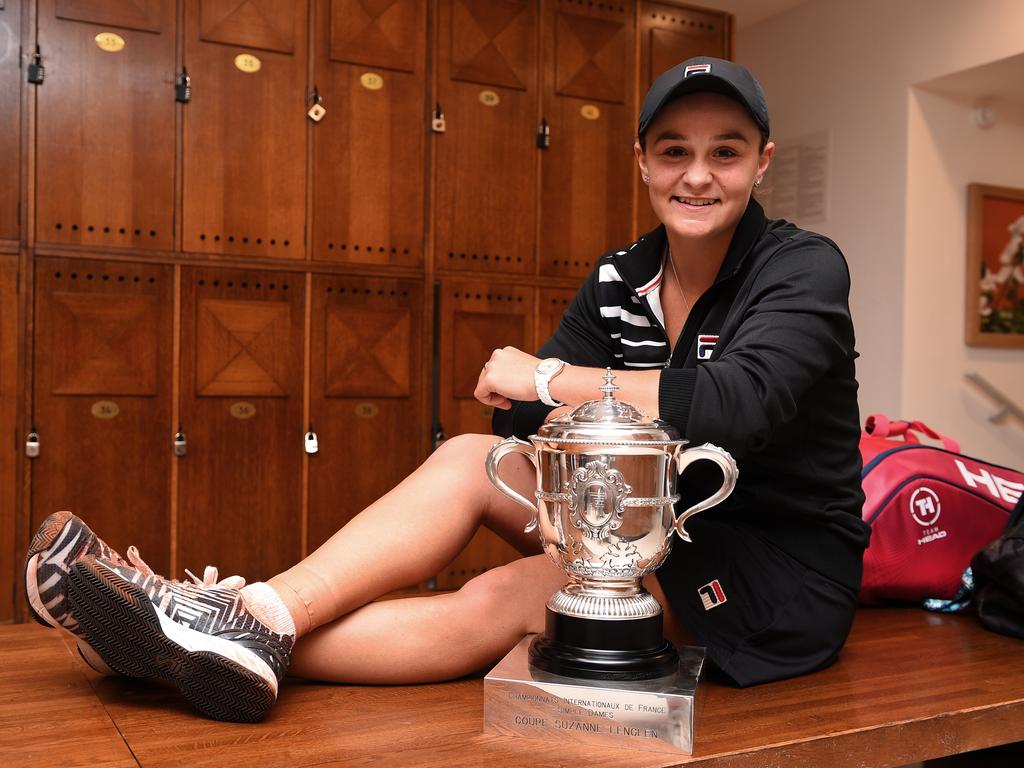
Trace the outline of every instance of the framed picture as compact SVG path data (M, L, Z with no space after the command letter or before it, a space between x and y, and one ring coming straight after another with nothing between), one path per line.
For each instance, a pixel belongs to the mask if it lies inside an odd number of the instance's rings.
M967 267L965 317L966 321L965 340L969 346L998 347L1024 347L1024 190L971 183L968 187Z

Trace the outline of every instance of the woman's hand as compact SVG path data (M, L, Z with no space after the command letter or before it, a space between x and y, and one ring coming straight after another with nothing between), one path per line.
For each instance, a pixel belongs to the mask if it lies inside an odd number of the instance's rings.
M535 369L540 359L513 347L507 346L499 349L495 349L480 373L474 395L479 401L487 405L508 410L511 406L511 400L526 401L537 400L534 378Z

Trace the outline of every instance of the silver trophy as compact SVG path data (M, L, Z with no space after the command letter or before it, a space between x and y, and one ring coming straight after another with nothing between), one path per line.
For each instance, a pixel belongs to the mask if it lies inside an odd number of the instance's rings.
M642 680L674 674L679 663L675 648L663 638L662 606L641 584L642 577L656 570L668 556L675 537L690 542L684 523L693 515L719 503L732 492L739 472L730 454L711 444L690 448L670 424L652 420L636 407L615 398L614 374L607 370L602 399L585 402L567 414L542 425L529 442L510 437L494 446L485 461L489 479L501 492L529 509L534 517L525 530L538 529L544 549L553 562L567 572L570 581L547 602L545 634L536 636L528 652L531 666L562 676L611 680ZM723 484L712 496L676 515L678 475L692 462L704 459L712 461L722 469ZM511 453L521 453L534 464L537 474L536 505L508 486L497 474L501 459Z

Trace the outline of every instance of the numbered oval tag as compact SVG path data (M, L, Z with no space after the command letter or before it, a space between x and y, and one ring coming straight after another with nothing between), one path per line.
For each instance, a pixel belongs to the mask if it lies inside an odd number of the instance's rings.
M376 417L379 413L379 409L376 404L369 402L363 402L356 405L354 410L357 417L364 419L370 419Z
M124 49L126 44L125 40L118 34L111 32L101 32L95 36L94 41L98 48L103 51L110 53L117 53Z
M494 107L500 104L500 97L494 90L482 90L478 97L480 102L486 106Z
M234 59L234 64L236 68L245 73L253 73L257 72L261 69L262 63L258 57L252 54L245 53L237 55Z
M119 407L114 401L96 401L91 408L91 412L94 417L100 419L111 419L116 418L119 414Z
M237 419L242 420L252 418L256 413L255 407L251 402L240 401L232 404L229 410L231 416Z
M363 87L369 90L381 90L384 85L384 80L382 76L373 72L365 72L360 77L360 82Z
M580 113L582 117L588 120L598 120L601 114L599 109L596 105L590 104L584 104L580 109Z

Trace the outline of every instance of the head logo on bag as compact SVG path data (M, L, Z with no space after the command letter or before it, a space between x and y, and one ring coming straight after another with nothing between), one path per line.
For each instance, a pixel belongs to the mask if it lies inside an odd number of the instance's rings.
M933 526L938 521L941 511L941 507L938 495L929 488L922 486L912 493L910 504L910 512L914 520L923 527Z

